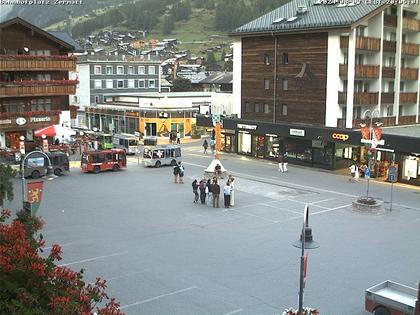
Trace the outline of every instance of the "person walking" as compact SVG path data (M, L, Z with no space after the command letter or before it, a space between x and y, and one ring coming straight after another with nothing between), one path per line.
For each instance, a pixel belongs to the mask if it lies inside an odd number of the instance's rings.
M215 179L214 178L212 187L213 203L213 208L219 208L219 203L220 191L221 189L219 184L218 183L217 179Z
M183 165L182 166L181 162L178 162L179 174L179 183L183 184L184 183L183 180L185 169Z
M193 179L195 180L192 183L192 187L194 195L194 201L192 202L197 203L199 198L198 189L199 185L198 184L197 179Z
M231 190L230 183L231 182L227 181L226 185L225 185L223 190L224 194L224 204L225 208L229 208L230 206L230 202Z
M208 143L206 139L205 139L202 146L203 146L204 150L204 154L207 154Z
M179 175L179 170L180 172L179 165L178 163L177 166L176 164L173 168L174 182L174 183L178 183Z
M349 168L351 174L351 178L350 176L349 181L354 182L356 182L357 181L356 176L356 172L358 172L358 168L356 164L357 163L353 163Z
M200 196L201 204L205 204L206 198L206 182L204 178L202 179L201 179L199 184Z
M230 199L230 206L233 207L235 202L234 198L235 192L234 177L231 175L229 175L229 179L228 180L230 184L231 189L230 192L231 190Z
M284 160L283 154L281 153L279 153L278 158L278 171L280 172L284 172L283 164Z
M180 140L181 136L179 132L177 132L176 135L176 140L177 144L180 144Z
M284 172L288 172L288 170L287 165L288 167L287 157L285 153L281 156L283 156L283 170Z
M211 181L212 180L208 179L206 185L207 204L210 206L212 203L212 186Z
M215 141L212 137L212 139L210 139L210 143L211 153L214 154L215 148Z

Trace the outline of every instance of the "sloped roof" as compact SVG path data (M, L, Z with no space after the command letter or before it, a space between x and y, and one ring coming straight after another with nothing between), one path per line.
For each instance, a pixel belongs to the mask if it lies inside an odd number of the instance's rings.
M14 24L19 24L32 30L38 33L70 50L74 50L75 48L74 46L67 42L48 32L38 27L19 17L16 17L9 20L0 23L0 29L7 27Z
M80 53L80 52L83 53L84 51L84 50L80 45L80 44L75 41L67 32L55 31L50 31L49 33L59 39L65 42L74 47L75 51L75 52Z
M199 82L199 83L206 84L232 84L233 82L233 72L216 72L211 74Z
M377 10L380 11L380 8L387 6L382 4L369 4L368 1L362 1L358 4L348 6L351 1L325 0L292 0L292 1L232 31L230 35L238 35L252 33L281 32L339 27L349 27L349 26ZM297 14L298 6L306 6L307 10L305 13ZM292 21L287 21L288 18L297 17ZM282 18L284 19L280 22L274 23L273 22ZM323 4L330 1L336 4ZM357 0L353 0L357 4Z

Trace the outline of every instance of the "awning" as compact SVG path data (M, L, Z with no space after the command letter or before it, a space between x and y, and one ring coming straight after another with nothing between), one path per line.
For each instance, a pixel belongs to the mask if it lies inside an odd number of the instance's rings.
M46 137L63 136L67 136L76 135L76 131L73 130L69 128L64 127L60 125L52 125L35 131L34 134L35 137L40 137L44 134Z

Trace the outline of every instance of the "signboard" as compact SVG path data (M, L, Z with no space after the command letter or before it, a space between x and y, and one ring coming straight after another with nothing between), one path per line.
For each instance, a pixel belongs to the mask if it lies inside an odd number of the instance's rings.
M12 120L8 119L3 119L5 120L0 120L0 125L5 124L12 124Z
M332 139L337 140L343 141L344 142L348 140L349 139L349 135L347 134L337 133L333 133L332 135Z
M16 124L20 126L26 124L26 119L23 117L19 117L17 118L16 119Z
M43 139L43 150L44 152L48 152L49 148L48 144L48 140L47 139Z
M45 117L32 117L30 118L30 122L47 122L51 121L51 117L47 116L43 116Z
M305 130L297 129L292 129L292 128L289 130L289 134L295 136L304 137L305 135Z
M239 129L252 130L256 130L258 126L257 125L243 124L237 124L237 128Z
M366 139L361 139L361 143L373 144L371 143L375 142L378 145L384 145L385 143L385 141L383 140L376 140L376 138L374 142L374 140Z

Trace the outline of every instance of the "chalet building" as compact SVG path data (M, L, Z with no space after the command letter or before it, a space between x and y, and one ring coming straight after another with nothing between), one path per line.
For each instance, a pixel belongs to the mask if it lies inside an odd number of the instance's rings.
M76 67L76 58L71 55L76 49L74 42L69 36L61 33L49 33L19 18L14 18L0 24L0 147L16 149L19 147L19 138L24 135L26 141L34 140L33 131L60 122L60 114L69 111L69 95L75 94L77 80L69 80L69 71L74 71Z
M158 92L161 90L160 85L161 72L160 61L152 60L146 60L138 57L116 56L86 56L78 58L77 69L71 76L78 77L80 84L77 88L74 96L70 97L70 104L78 106L77 120L73 125L80 127L86 126L84 107L93 105L104 102L105 97L115 95L126 93L143 93Z
M394 162L399 166L399 180L420 185L420 133L412 131L419 128L420 5L386 5L371 1L337 1L327 4L322 0L293 0L288 3L234 30L230 34L233 38L233 84L234 112L240 112L240 119L225 119L222 143L230 143L224 150L261 158L276 159L281 152L292 163L330 169L345 168L355 160L364 164L368 159L366 147L361 142L360 123L382 125L385 144L378 146L373 167L373 176L386 178L387 166ZM414 125L404 134L394 131L404 124ZM204 118L199 124L207 125L212 123Z

